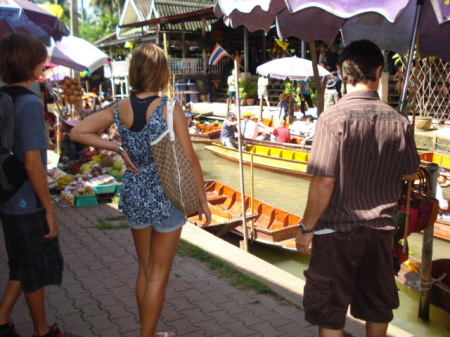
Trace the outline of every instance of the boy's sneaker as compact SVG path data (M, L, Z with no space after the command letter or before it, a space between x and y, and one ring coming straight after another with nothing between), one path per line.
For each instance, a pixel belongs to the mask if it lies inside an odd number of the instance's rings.
M12 321L8 321L7 327L0 330L0 337L21 337L21 335L16 332L14 324Z
M79 336L70 334L62 332L57 325L58 324L54 324L54 325L50 327L50 331L46 334L40 337L81 337ZM33 335L32 337L38 337L34 335Z

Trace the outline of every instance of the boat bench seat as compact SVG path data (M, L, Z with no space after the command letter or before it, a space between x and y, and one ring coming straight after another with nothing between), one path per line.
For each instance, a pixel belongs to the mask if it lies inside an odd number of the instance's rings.
M222 195L209 195L208 193L207 198L207 200L210 204L215 205L224 203L226 201L227 197Z

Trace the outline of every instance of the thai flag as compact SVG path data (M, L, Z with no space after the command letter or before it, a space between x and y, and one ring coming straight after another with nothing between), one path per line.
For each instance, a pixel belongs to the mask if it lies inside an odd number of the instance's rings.
M217 42L214 48L211 53L209 60L209 65L217 65L221 59L227 55L229 55Z

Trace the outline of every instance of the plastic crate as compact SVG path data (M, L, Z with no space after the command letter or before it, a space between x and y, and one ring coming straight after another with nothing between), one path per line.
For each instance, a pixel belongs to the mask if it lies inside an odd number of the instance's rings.
M93 188L96 193L99 194L114 193L116 189L116 185L114 184L109 184L105 185L101 185L95 186Z
M99 204L98 203L96 195L85 195L81 196L75 196L75 200L74 205L77 207L91 206L95 206Z
M120 194L122 189L123 184L117 184L116 187L115 192L116 194Z

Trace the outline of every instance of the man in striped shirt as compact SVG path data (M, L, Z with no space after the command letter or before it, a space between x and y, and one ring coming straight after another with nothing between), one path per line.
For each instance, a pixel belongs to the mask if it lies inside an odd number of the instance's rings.
M343 51L337 63L348 93L335 105L322 113L317 123L312 151L307 172L313 175L308 194L308 199L302 223L296 239L297 248L300 253L311 256L309 268L305 272L306 279L304 303L306 321L319 326L320 337L342 336L349 305L353 316L366 321L366 334L372 337L385 336L388 324L393 318L392 309L398 307L398 297L392 261L392 235L396 229L393 222L394 207L399 196L401 179L413 180L418 169L419 161L410 123L407 118L380 100L377 90L384 62L380 49L369 40L354 41Z

